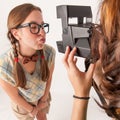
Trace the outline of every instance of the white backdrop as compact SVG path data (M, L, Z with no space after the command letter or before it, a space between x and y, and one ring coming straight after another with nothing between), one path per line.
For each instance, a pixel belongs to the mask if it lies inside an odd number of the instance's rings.
M0 50L0 54L1 54L6 51L5 50L9 48L10 45L8 40L6 36L7 28L6 23L8 14L12 8L19 4L27 2L32 3L38 6L40 6L43 12L44 21L49 23L50 25L50 32L47 36L47 43L48 43L53 46L56 50L56 62L51 89L52 96L52 100L50 112L48 116L48 120L70 120L72 107L72 103L73 97L72 99L73 91L71 85L69 82L66 71L62 63L62 60L63 54L58 52L57 50L56 41L62 40L61 31L62 30L61 25L61 20L56 18L56 6L59 5L87 5L92 7L93 17L93 22L97 21L96 20L96 16L98 8L98 4L100 0L50 0L19 0L21 1L15 0L2 0L0 3ZM88 120L107 120L111 119L107 117L103 110L100 109L94 101L93 98L94 98L98 99L96 94L92 88L91 93L91 98L89 102L90 103L88 107ZM15 118L11 111L9 98L4 91L0 88L0 120L15 120ZM83 58L79 58L79 60L80 68L84 70L84 60Z

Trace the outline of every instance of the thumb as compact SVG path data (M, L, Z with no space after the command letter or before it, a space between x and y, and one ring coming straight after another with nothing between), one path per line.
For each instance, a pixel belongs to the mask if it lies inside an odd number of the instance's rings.
M92 79L95 67L95 66L96 65L91 63L86 74L87 74L86 77L90 79Z

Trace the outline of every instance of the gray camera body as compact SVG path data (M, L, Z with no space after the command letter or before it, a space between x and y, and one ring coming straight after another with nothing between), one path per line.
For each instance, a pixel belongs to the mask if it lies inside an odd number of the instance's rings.
M62 39L64 40L58 41L56 42L57 46L59 52L64 53L65 53L66 46L70 46L72 50L73 47L77 47L77 51L76 56L83 57L83 58L87 58L90 54L90 40L91 32L92 18L92 14L91 7L90 6L86 6L68 5L60 5L56 7L57 11L57 18L61 18L62 26ZM70 20L73 20L71 23Z

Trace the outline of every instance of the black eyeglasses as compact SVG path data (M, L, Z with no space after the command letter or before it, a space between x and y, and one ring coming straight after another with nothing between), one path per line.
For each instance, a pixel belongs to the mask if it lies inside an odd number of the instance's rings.
M41 24L41 25L34 22L29 23L23 24L18 26L17 28L21 28L28 27L30 28L30 32L33 34L38 34L39 33L41 28L46 32L44 33L48 33L49 31L49 25L50 24L46 23Z

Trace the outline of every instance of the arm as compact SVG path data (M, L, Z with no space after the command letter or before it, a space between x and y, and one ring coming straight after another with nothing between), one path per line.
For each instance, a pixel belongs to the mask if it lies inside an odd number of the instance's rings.
M36 116L37 120L42 119L44 118L41 118L41 114L43 116L47 116L45 114L47 113L43 112L42 113L42 109L47 108L45 107L49 107L49 104L47 99L48 99L50 91L51 84L52 76L54 68L54 66L53 64L50 70L50 75L48 80L46 84L46 87L45 92L41 99L40 99L38 103L37 108L39 110Z
M74 56L76 52L76 48L74 48L70 53L70 49L71 48L67 47L64 58L63 57L63 62L66 68L68 75L70 81L72 85L74 90L74 94L77 96L82 97L89 97L89 93L91 88L92 82L92 78L95 65L91 64L89 67L87 72L83 72L79 70L76 64L77 62L77 58L74 58ZM88 104L88 100L74 98L72 114L72 116L71 120L86 120L87 108Z
M41 101L46 101L48 98L50 90L52 78L52 75L54 70L54 66L53 63L50 69L50 75L48 80L46 84L46 88L44 94L41 99Z
M84 100L74 99L73 103L72 116L71 120L86 120L86 115L87 117L86 113L87 115L87 110L88 100Z
M18 90L17 88L11 85L5 81L0 79L0 85L4 90L13 102L21 106L27 111L32 114L31 115L31 116L35 116L37 113L37 109L33 108L33 106L26 101L23 97L19 95Z
M46 84L46 88L44 94L39 101L37 105L37 109L40 110L41 113L41 109L46 108L44 107L48 106L48 102L47 101L49 97L50 90L52 78L53 71L54 69L54 65L52 65L50 69L50 75L48 80ZM39 113L38 112L38 114L39 114Z

